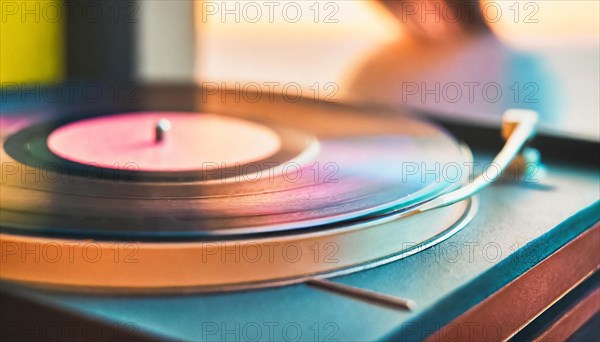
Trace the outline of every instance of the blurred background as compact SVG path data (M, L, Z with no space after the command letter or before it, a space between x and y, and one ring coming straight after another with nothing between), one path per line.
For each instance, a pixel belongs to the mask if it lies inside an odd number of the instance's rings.
M51 92L50 85L72 82L99 82L126 89L132 85L159 84L193 84L209 89L233 89L245 94L254 92L283 94L292 99L299 97L358 106L391 108L410 107L453 119L495 125L504 109L511 107L533 108L541 112L543 131L595 141L600 141L600 23L600 1L311 1L208 1L174 0L103 1L95 0L39 0L17 1L1 0L0 80L3 93Z

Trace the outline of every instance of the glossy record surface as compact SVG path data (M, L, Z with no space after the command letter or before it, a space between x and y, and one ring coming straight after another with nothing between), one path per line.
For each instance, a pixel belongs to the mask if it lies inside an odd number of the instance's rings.
M5 174L0 191L3 230L32 234L119 239L144 239L161 240L205 238L209 236L254 233L271 233L286 230L314 228L362 218L376 214L400 210L428 200L458 185L465 172L461 167L471 159L452 137L431 124L403 116L363 116L331 110L311 112L310 105L288 116L272 119L272 115L244 114L244 118L279 127L278 133L284 141L277 166L250 173L246 170L237 170L208 180L201 175L170 173L107 175L105 169L87 169L82 173L79 165L55 159L40 143L57 123L74 120L65 114L4 116L2 120L2 168L12 170ZM37 176L24 174L33 170L37 170Z

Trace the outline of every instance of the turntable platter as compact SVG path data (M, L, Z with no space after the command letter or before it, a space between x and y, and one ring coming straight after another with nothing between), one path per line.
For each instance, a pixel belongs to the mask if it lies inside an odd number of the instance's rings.
M169 124L214 118L256 128L259 141L267 131L275 145L263 139L259 151L250 158L229 158L235 164L214 168L182 167L133 169L114 167L95 153L78 154L68 145L48 147L48 137L93 120L108 122L100 135L114 143L107 150L119 154L121 142L130 142L130 137L113 137L105 129L120 125L119 110L103 113L53 113L2 117L2 162L0 243L7 253L2 262L1 280L77 290L142 292L220 291L289 284L357 271L396 260L441 242L464 227L476 212L477 198L472 196L495 179L479 176L465 183L471 160L469 150L435 125L403 115L370 116L342 109L282 102L275 106L260 103L213 106L207 102L206 113L177 113ZM505 112L507 144L494 160L501 173L533 134L537 116L525 111ZM155 122L174 117L172 112L146 111L125 114L134 121L143 121L145 139L156 141L144 151L161 154L170 130ZM34 249L45 257L34 261L21 254ZM217 144L237 138L226 128ZM105 151L106 146L93 146L94 141L83 150ZM171 133L181 132L181 127L172 127ZM201 151L199 155L209 156L213 151ZM123 133L127 125L113 129ZM141 162L154 159L143 155Z

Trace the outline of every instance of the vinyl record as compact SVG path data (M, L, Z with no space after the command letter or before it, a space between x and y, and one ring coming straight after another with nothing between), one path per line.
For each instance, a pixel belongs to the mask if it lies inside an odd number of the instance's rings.
M3 230L15 233L116 240L190 240L222 235L259 234L312 229L402 210L431 199L458 186L466 174L464 166L471 161L469 153L449 135L434 125L402 115L394 116L360 118L350 115L319 117L319 113L303 113L311 124L299 125L268 122L258 114L244 119L266 127L277 135L280 143L276 150L258 160L210 170L193 169L160 171L116 169L68 159L53 152L48 145L48 137L74 121L96 119L121 113L109 112L102 113L68 113L9 116L2 117L2 165L4 177L0 193ZM214 115L190 112L176 114L200 118ZM225 139L237 139L224 131ZM159 117L169 113L153 113ZM128 113L134 116L149 113Z

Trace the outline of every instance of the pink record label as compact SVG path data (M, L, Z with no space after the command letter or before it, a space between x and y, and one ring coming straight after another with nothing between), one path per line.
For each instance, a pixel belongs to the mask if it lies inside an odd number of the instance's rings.
M147 171L189 171L242 164L261 160L270 156L277 152L281 146L281 140L277 133L268 127L248 121L218 115L168 112L147 112L145 113L130 113L86 119L63 125L50 134L47 141L49 149L58 156L74 162L108 168Z

